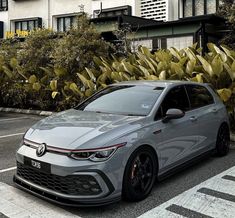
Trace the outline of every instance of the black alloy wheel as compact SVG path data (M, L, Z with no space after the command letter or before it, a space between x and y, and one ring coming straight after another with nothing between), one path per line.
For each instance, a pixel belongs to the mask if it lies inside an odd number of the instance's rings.
M123 180L123 195L124 199L131 201L138 201L142 200L148 196L152 189L156 178L157 164L156 157L152 150L147 147L142 147L144 148L139 149L132 154L127 164Z
M218 156L224 156L229 152L230 144L230 135L229 126L228 128L227 124L222 124L219 129L218 131L216 145L216 152Z

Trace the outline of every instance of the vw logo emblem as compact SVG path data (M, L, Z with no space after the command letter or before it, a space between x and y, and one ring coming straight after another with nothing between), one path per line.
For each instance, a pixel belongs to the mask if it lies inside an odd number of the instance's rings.
M44 155L46 151L46 144L42 143L44 144L40 144L38 148L36 150L36 154L39 158L40 157Z

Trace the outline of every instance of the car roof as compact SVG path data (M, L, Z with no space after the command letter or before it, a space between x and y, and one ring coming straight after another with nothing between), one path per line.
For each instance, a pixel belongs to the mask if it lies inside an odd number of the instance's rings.
M157 81L151 80L138 80L136 81L126 81L112 84L112 86L128 85L141 86L147 86L162 87L166 87L175 84L175 85L179 84L180 85L189 84L202 85L204 86L205 84L194 82L189 81L171 80L155 80Z

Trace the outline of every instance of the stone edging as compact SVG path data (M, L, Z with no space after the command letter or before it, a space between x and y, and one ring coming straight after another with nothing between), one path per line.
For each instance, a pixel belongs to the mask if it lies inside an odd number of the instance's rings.
M235 133L231 133L230 136L230 140L234 142L235 142Z
M34 110L28 109L24 109L8 108L0 107L0 112L11 112L16 113L29 114L36 115L45 116L49 116L53 114L55 112L48 111Z

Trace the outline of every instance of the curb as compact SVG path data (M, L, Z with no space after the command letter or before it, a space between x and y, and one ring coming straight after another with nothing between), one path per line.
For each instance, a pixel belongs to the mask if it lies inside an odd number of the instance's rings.
M48 116L52 115L52 114L56 112L47 111L35 110L28 109L24 109L8 108L0 107L0 112L11 112L16 113L29 114L33 115Z
M235 142L235 134L234 133L230 133L230 140L233 142Z

